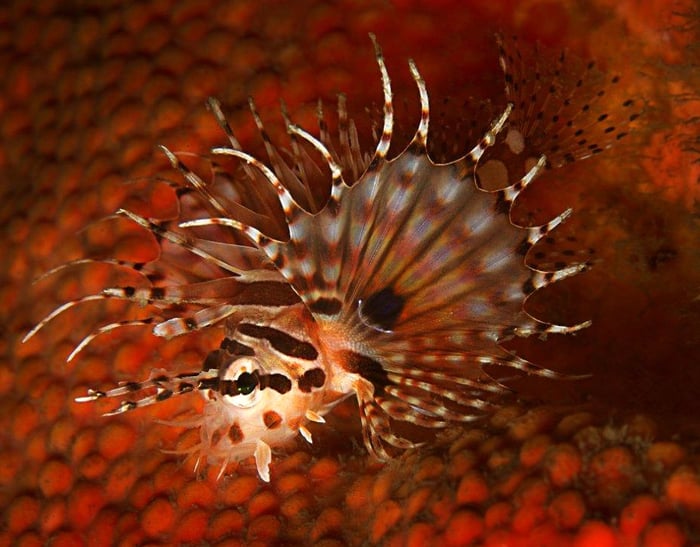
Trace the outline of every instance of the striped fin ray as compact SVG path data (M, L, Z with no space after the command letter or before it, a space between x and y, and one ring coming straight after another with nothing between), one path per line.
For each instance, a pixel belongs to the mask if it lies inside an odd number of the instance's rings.
M142 382L125 382L121 386L105 391L89 389L86 396L75 398L76 402L88 402L106 398L114 398L131 397L122 401L117 408L104 414L108 416L119 414L166 400L173 396L185 394L197 390L208 389L219 383L218 375L219 369L210 369L195 373L187 373L174 376L170 374L164 369L153 371L149 379ZM155 389L155 394L134 398L139 392Z
M279 274L274 271L261 271L239 277L226 277L204 282L165 286L125 286L104 288L99 294L90 294L65 303L52 311L24 336L23 341L27 341L50 322L71 309L86 303L114 299L132 302L141 306L154 306L160 313L141 319L117 321L100 326L84 337L69 355L67 362L71 360L99 335L125 327L152 326L154 335L169 338L206 327L225 319L235 312L252 306L273 307L287 306L298 303L298 298L286 282L280 280ZM205 308L188 317L173 317L173 313L184 305L196 306Z
M382 460L387 460L391 458L392 452L388 451L386 445L402 450L412 448L418 445L393 433L389 416L382 406L383 400L376 392L376 386L362 377L354 385L358 400L364 443L370 453Z
M122 215L152 232L161 243L169 243L201 258L203 262L229 272L233 277L216 280L210 283L183 283L177 286L148 288L120 287L109 288L93 298L115 298L153 305L165 310L170 306L192 305L205 306L191 317L172 317L154 325L154 334L168 338L210 326L225 319L240 308L220 302L237 303L241 296L231 292L231 288L237 293L250 293L249 286L266 284L270 287L289 287L268 261L261 260L260 248L274 245L274 241L252 225L233 219L241 216L233 213L209 191L205 182L164 146L163 150L173 166L180 171L190 186L204 197L205 204L216 213L228 215L219 223L215 219L183 222L182 227L221 225L238 228L257 246L249 247L198 238L168 229L166 225L124 209L118 210L118 215ZM259 172L274 188L288 224L294 226L293 218L304 211L287 188L292 173L271 145L252 102L251 109L275 169L285 177L284 183L263 163L238 149L215 149L215 153L233 156L244 161L252 179ZM257 292L247 305L288 305L298 302L291 290L268 290L263 293ZM132 321L120 321L103 325L85 337L71 354L71 359L98 335L123 327L153 324L157 318L151 317L144 320ZM62 307L43 320L28 337L59 314L73 306L94 299L90 296ZM325 151L324 146L296 126L288 125L290 135L300 135L313 146ZM231 264L231 256L245 262L240 268ZM334 166L334 178L341 182L340 167ZM227 132L233 145L238 144L228 128ZM206 295L201 292L204 287L215 288ZM222 116L218 104L213 102L214 109ZM250 268L267 268L262 271ZM332 161L328 154L325 159ZM227 127L224 120L222 126Z
M311 214L298 204L277 173L256 158L236 148L215 148L212 153L234 156L246 162L249 167L261 173L274 188L287 221L290 237L288 242L280 241L265 234L256 227L229 217L208 218L182 222L179 227L188 228L210 226L227 226L243 233L253 243L266 254L311 310L329 315L338 314L337 281L338 270L336 262L324 260L329 250L337 247L342 237L348 235L334 229L343 223L335 219L334 215L344 211L345 215L352 215L354 211L339 206L340 199L350 188L343 178L340 164L336 154L329 149L330 138L324 132L320 141L294 124L288 124L288 131L291 135L308 143L321 154L331 171L332 185L330 200L319 214ZM373 172L377 172L384 163L391 141L393 122L393 111L391 85L381 51L373 35L372 37L382 80L384 95L384 120L383 131L364 177ZM351 157L354 137L353 133L342 137L347 144L343 145L345 158ZM312 225L317 221L322 223L328 237L316 238L312 234L319 229ZM372 227L361 223L355 223L360 231L369 231ZM328 264L323 274L319 274L316 265ZM229 135L228 124L223 120L219 123ZM322 114L318 116L323 128ZM353 127L344 123L343 127ZM371 202L366 206L371 209Z
M274 298L282 300L286 304L293 291L286 290L286 284L280 282L279 277L273 272L263 272L262 276L250 280L230 277L182 285L138 288L134 287L121 287L107 288L103 290L102 295L133 301L141 305L152 304L157 304L162 306L191 304L205 306L228 302L239 304L258 302L265 302L264 295L267 291L271 296L277 289L278 293ZM289 294L286 298L282 295L281 290Z
M238 156L231 151L244 152L225 119L220 104L214 99L209 100L210 109L214 112L218 122L228 136L231 147L217 147L212 152L216 155L220 156L236 157L244 163L243 167L248 179L247 189L256 189L255 200L247 196L244 202L260 209L269 217L266 221L247 221L239 215L220 215L245 221L249 225L270 227L270 220L278 221L280 216L265 198L269 193L261 190L266 186L275 189L278 205L287 202L289 197L297 206L283 206L285 220L290 211L300 209L307 211L318 211L325 199L318 194L326 185L317 183L325 178L317 162L312 159L301 145L296 135L290 130L293 126L283 102L281 109L282 116L289 135L291 152L282 154L274 145L252 98L249 101L249 107L265 149L270 166L262 162L256 165L256 159L248 155ZM322 111L318 110L319 125L325 126ZM265 167L275 175L271 180ZM288 193L288 197L280 194L280 185L283 194ZM286 232L287 222L282 223Z
M338 153L334 149L332 138L329 131L321 132L320 137L321 142L327 147L339 164L344 166L349 181L357 181L369 164L370 156L362 153L357 129L354 121L348 117L347 100L344 94L339 94L337 103L338 125ZM322 103L319 101L319 126L325 125Z
M295 174L293 170L281 156L277 150L273 145L270 138L265 129L259 114L252 99L249 99L249 103L250 109L259 132L263 140L264 145L270 164L276 176L279 180L284 181L284 187L288 189L292 195L296 196L300 204L305 210L310 211L317 209L314 195L309 185L308 180ZM286 126L289 127L289 120L285 119Z
M275 218L275 211L269 202L261 192L261 185L257 183L262 181L259 171L245 162L243 162L242 168L246 178L246 183L239 189L245 192L241 201L258 210L260 210L271 219ZM242 150L242 148L225 116L218 100L210 97L207 102L207 106L212 112L217 122L228 138L232 149L237 150Z
M35 279L32 283L38 283L47 278L65 271L72 268L87 265L104 265L122 267L135 272L143 273L144 263L140 262L108 258L103 259L83 258L70 261L59 265L45 272Z
M125 216L150 231L159 238L165 239L176 245L185 249L212 264L217 266L223 270L229 272L234 275L240 275L244 271L208 253L202 249L190 238L180 233L174 232L165 228L159 223L145 218L130 211L123 209L118 209L117 214Z
M66 362L69 363L98 336L115 330L127 327L142 327L151 325L158 320L156 317L150 317L140 320L123 320L103 325L95 329L78 343L71 352L66 359Z
M214 209L218 213L224 215L229 215L231 214L221 202L211 193L202 179L188 168L179 158L165 146L161 145L159 147L167 157L173 168L178 169L183 175L186 181L198 192L204 197L208 205Z
M131 302L141 307L147 305L156 310L155 314L144 318L114 321L99 326L83 337L69 355L67 361L71 361L95 339L102 334L130 327L150 327L156 336L169 338L211 326L224 320L246 306L285 306L298 303L298 297L260 251L256 248L201 239L165 228L168 224L145 218L128 210L120 209L115 217L125 217L151 232L160 244L161 250L158 262L137 262L119 259L79 259L51 270L40 279L65 272L74 267L102 265L134 272L136 284L108 287L96 294L89 294L67 302L56 308L37 323L23 338L24 343L52 321L69 310L88 303L113 299ZM179 258L180 250L201 258L199 266ZM190 316L179 316L183 304L200 309ZM198 266L200 275L209 281L195 282ZM162 278L168 279L169 285L161 285ZM180 269L177 262L182 262L184 269Z

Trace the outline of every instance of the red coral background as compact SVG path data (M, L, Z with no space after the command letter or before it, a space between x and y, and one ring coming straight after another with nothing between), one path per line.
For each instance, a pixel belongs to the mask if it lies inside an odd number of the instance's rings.
M3 247L0 385L0 545L165 544L412 544L680 545L700 539L700 479L697 455L700 330L698 115L700 111L698 63L700 16L695 2L567 1L528 0L523 2L453 1L223 2L168 0L133 3L84 1L31 3L17 0L0 7L0 111ZM209 94L221 98L242 141L250 141L253 131L245 106L249 94L270 113L282 96L292 109L344 90L357 110L382 99L367 32L377 33L397 87L414 92L404 60L412 55L425 77L434 105L446 96L488 97L501 92L493 32L516 32L523 41L569 49L622 75L629 94L646 98L645 120L635 139L605 155L545 177L522 202L523 210L543 219L572 205L578 214L565 227L582 245L596 248L598 264L593 271L543 292L530 305L553 322L592 318L595 324L580 335L519 344L517 348L542 365L594 375L581 382L522 382L523 403L509 405L484 425L450 431L432 444L385 466L371 462L340 422L314 431L315 447L302 447L273 462L271 484L262 484L249 467L241 466L216 483L216 468L197 478L191 461L160 451L180 443L180 430L155 424L192 401L177 401L114 419L100 418L98 406L72 403L88 386L141 377L166 362L196 368L208 341L197 337L164 344L145 334L101 338L69 366L64 360L91 322L93 310L68 314L23 346L21 338L34 322L63 301L105 286L106 273L92 267L31 285L37 275L90 249L113 248L135 255L153 252L137 235L115 237L101 229L77 232L89 222L114 211L126 197L123 181L166 171L154 145L200 153L224 141L202 103ZM351 406L337 412L355 424L357 416Z

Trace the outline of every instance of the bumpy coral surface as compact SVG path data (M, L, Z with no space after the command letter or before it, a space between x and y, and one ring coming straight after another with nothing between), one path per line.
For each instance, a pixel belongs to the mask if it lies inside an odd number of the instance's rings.
M693 3L595 1L587 4L538 1L502 3L485 2L364 2L314 3L196 2L172 0L163 2L12 3L0 8L0 65L5 69L0 96L1 223L4 228L0 376L0 544L41 545L176 543L249 544L469 544L679 545L700 539L700 467L696 445L700 434L696 395L700 380L700 272L698 212L698 71L699 16ZM193 462L162 451L188 445L181 429L157 424L195 403L195 396L115 418L101 418L99 406L72 403L88 387L146 376L153 367L197 367L212 340L196 336L164 343L143 332L99 339L70 365L64 361L101 309L79 311L54 324L24 345L20 340L33 323L61 302L105 286L106 271L90 267L30 283L43 272L70 259L111 250L146 259L155 251L137 232L114 234L89 223L121 207L130 191L122 183L158 173L174 176L154 147L160 142L175 150L202 154L223 140L203 100L214 94L224 103L240 139L255 148L253 123L245 109L249 94L268 115L282 96L302 126L312 100L345 91L356 115L382 98L367 32L378 34L398 90L416 98L404 60L412 55L428 83L435 110L450 118L466 96L489 97L502 93L492 34L501 29L554 49L568 47L631 81L629 93L647 98L646 124L635 138L604 156L572 166L565 177L543 177L518 206L523 219L543 220L572 205L576 213L565 229L579 247L596 249L595 269L545 292L529 305L553 322L593 319L593 326L575 337L520 342L513 347L538 364L562 371L592 373L591 379L573 382L523 381L516 386L520 397L482 424L448 431L435 442L384 466L371 461L359 445L357 410L350 404L337 409L330 424L314 431L314 447L299 446L272 464L270 484L261 483L251 465L241 465L216 482L217 467L195 475ZM157 195L144 200L168 207Z

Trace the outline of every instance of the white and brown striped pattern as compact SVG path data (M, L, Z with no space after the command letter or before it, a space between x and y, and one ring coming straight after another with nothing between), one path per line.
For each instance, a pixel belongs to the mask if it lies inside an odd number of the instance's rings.
M344 96L338 101L338 136L332 137L319 103L319 137L293 124L283 110L291 145L290 155L282 155L273 144L252 101L251 110L268 155L267 163L243 151L216 100L208 103L231 146L213 149L215 159L241 161L243 179L228 176L217 166L215 183L207 183L166 147L161 147L171 163L182 175L186 185L175 184L182 208L176 222L151 220L124 209L117 212L150 232L162 246L160 260L147 264L117 260L101 261L132 273L135 285L112 287L62 305L40 321L27 338L68 309L87 302L112 298L155 307L157 314L138 320L117 320L96 328L78 343L69 360L102 333L126 327L149 326L157 336L168 338L207 328L224 328L224 342L205 359L203 371L175 375L159 370L150 379L105 391L91 390L79 402L118 397L122 402L111 415L195 391L205 394L205 409L191 426L200 428L201 442L190 451L223 464L254 455L260 477L268 481L271 450L300 434L311 443L308 421L320 422L335 403L354 393L358 400L365 445L376 457L387 458L415 444L396 434L392 421L430 428L477 419L494 409L507 389L483 370L493 365L550 378L562 377L505 350L501 344L510 337L545 333L570 334L590 324L557 325L538 320L524 311L524 302L533 292L586 269L588 263L564 264L551 270L527 264L528 251L572 214L569 209L542 226L526 227L513 224L510 215L516 197L542 172L600 152L622 137L637 114L629 112L633 102L624 100L617 113L596 110L606 90L590 65L571 90L561 88L569 65L563 56L550 65L538 63L532 75L509 42L499 39L500 59L506 82L507 104L470 151L448 163L435 163L428 155L430 111L426 85L412 60L408 66L418 89L421 113L416 133L406 149L389 159L395 123L391 83L380 48L374 42L384 96L382 132L371 155L362 153L354 123L348 119ZM318 152L330 173L328 202L320 204L312 173L320 171L306 150Z

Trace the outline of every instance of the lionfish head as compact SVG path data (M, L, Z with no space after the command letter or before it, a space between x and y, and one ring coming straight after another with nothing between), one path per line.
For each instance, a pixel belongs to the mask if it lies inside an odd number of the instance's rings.
M229 462L241 460L253 454L259 475L268 482L272 447L283 446L299 434L308 442L312 443L312 435L306 424L310 422L325 422L322 416L336 400L326 388L327 377L318 352L310 342L303 341L275 328L251 323L239 323L234 336L245 341L244 344L226 336L220 349L211 352L205 361L204 371L195 377L181 375L171 391L162 384L158 387L161 394L167 391L180 392L184 384L201 391L205 399L204 413L191 426L200 427L200 443L189 450L221 463L221 473ZM295 314L285 313L289 318ZM165 378L160 381L172 382Z
M107 397L123 398L115 414L197 390L205 395L204 410L191 425L200 429L200 441L191 451L224 464L254 455L259 475L268 481L271 450L300 435L310 442L309 422L323 422L323 415L347 395L357 397L366 448L381 459L415 445L395 432L396 421L428 429L474 420L495 409L506 388L485 369L495 366L550 378L562 378L556 372L536 366L501 345L514 336L575 332L589 324L557 325L532 317L523 306L532 292L585 270L588 260L562 264L560 255L534 264L527 252L571 215L569 209L541 226L520 226L511 220L511 208L518 195L545 169L561 167L604 150L623 137L637 114L629 112L633 101L622 101L619 111L606 112L603 99L610 84L588 64L568 88L561 75L571 73L567 56L531 66L505 41L499 40L508 104L482 128L473 148L453 161L438 163L428 155L429 103L426 86L413 62L408 63L419 93L421 116L414 137L403 152L388 158L394 130L393 94L381 50L374 42L384 93L383 124L373 154L363 154L354 123L348 119L343 96L338 101L338 135L332 137L319 108L319 137L291 123L283 111L292 148L287 155L279 152L272 144L252 103L251 108L270 161L264 162L243 151L216 100L209 103L231 146L213 149L214 154L240 160L245 183L222 188L206 183L164 147L171 164L182 173L185 184L175 184L181 195L198 195L200 213L173 226L121 209L119 213L153 233L161 244L161 260L152 266L113 260L108 263L136 272L145 286L112 287L58 307L27 334L27 338L65 310L90 300L115 298L157 307L158 317L114 322L99 327L80 342L69 359L100 334L123 327L149 325L155 335L168 338L201 329L224 328L222 347L210 353L201 371L181 374L160 371L144 382L130 382L109 391L91 390L80 402ZM321 168L308 152L321 156L330 174L330 195L323 205L312 182ZM178 265L151 275L159 263Z

